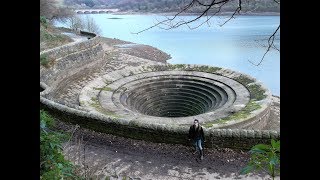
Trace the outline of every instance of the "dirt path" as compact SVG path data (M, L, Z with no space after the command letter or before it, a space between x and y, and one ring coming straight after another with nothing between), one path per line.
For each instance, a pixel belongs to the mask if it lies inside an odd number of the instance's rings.
M96 132L73 125L69 125L58 121L58 129L72 133L74 138L65 144L64 152L67 158L80 167L78 170L84 177L95 179L146 179L176 180L185 179L262 179L260 180L272 179L266 174L257 174L239 175L239 171L245 166L249 158L248 152L244 151L237 151L225 148L221 149L205 149L205 157L203 161L199 161L196 155L192 155L192 148L181 145L177 145L158 143L153 143L140 140L134 140ZM272 110L280 108L280 102L273 105L278 107ZM280 179L278 176L276 179Z

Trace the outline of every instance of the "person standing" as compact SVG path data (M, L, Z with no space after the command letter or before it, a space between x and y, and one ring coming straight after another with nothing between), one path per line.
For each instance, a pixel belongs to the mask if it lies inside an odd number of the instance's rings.
M199 123L199 120L195 119L194 122L194 124L190 126L189 133L189 140L192 140L195 148L195 150L194 154L198 152L200 152L200 159L203 160L203 142L205 141L204 132L202 127Z

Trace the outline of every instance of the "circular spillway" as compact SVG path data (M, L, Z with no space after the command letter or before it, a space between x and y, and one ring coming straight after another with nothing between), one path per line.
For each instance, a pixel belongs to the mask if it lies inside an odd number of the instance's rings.
M152 67L137 67L114 71L95 79L89 83L82 90L79 96L80 105L93 112L97 112L107 116L122 120L127 123L134 122L154 124L165 124L184 125L189 124L195 118L204 123L212 122L233 116L229 119L248 117L252 117L251 112L259 113L258 109L265 103L262 99L268 96L263 95L264 91L258 82L246 75L230 70L219 68L206 66L188 65L181 67L169 65L163 65ZM260 93L260 99L256 99L257 95L251 92Z
M193 116L218 109L228 102L233 103L235 95L231 88L213 79L189 75L184 75L170 75L152 76L139 81L136 81L126 84L132 87L130 91L122 94L120 98L122 104L132 110L146 115L162 117L180 117Z

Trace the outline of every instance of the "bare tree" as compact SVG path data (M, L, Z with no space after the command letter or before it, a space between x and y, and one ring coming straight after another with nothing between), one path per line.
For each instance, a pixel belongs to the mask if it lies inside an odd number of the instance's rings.
M44 16L45 18L50 20L54 19L62 21L64 21L68 18L74 15L74 13L71 9L66 7L61 4L60 5L58 0L40 0L40 16Z
M147 28L132 34L138 34L153 28L157 27L168 30L170 29L177 28L184 25L191 29L194 29L199 27L206 23L210 26L210 19L213 17L221 14L223 8L228 4L234 3L234 7L231 14L220 26L224 25L232 19L234 19L236 15L240 15L242 12L245 13L252 11L255 7L249 8L245 5L250 3L253 0L195 0L191 0L191 2L186 5L177 13L172 16L174 17L167 17L163 20L159 21L155 24ZM252 61L248 61L257 66L261 64L264 59L266 54L272 49L280 50L276 47L274 43L275 37L280 28L280 23L279 25L269 38L268 43L267 49L262 58L258 64L254 64ZM202 12L197 15L191 19L185 20L179 17L184 13L186 13L190 10L196 7L202 9ZM192 23L198 21L202 21L197 26L192 26ZM280 0L270 0L279 5L280 5ZM201 18L205 16L207 18Z
M40 0L40 16L43 16L47 18L47 19L51 19L53 15L53 11L54 12L56 7L56 3L55 0Z
M75 31L77 31L83 29L84 29L84 22L77 16L72 16L74 17L70 17L68 20L69 24L69 28Z
M81 18L77 16L73 16L69 18L68 19L67 23L69 24L69 28L76 31L80 30L84 30L90 32L96 33L97 34L101 34L101 30L99 26L95 21L93 18L88 15L86 15L85 18Z
M86 14L85 25L85 29L90 32L93 32L97 34L101 34L101 30L100 28L92 17L90 17L87 15Z

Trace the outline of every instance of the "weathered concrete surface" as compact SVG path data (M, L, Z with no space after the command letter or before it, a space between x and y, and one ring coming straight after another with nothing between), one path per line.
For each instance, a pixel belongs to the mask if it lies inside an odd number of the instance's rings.
M273 96L272 99L272 104L270 112L270 115L266 125L263 129L264 130L271 130L269 129L275 130L280 132L280 97L276 96Z

